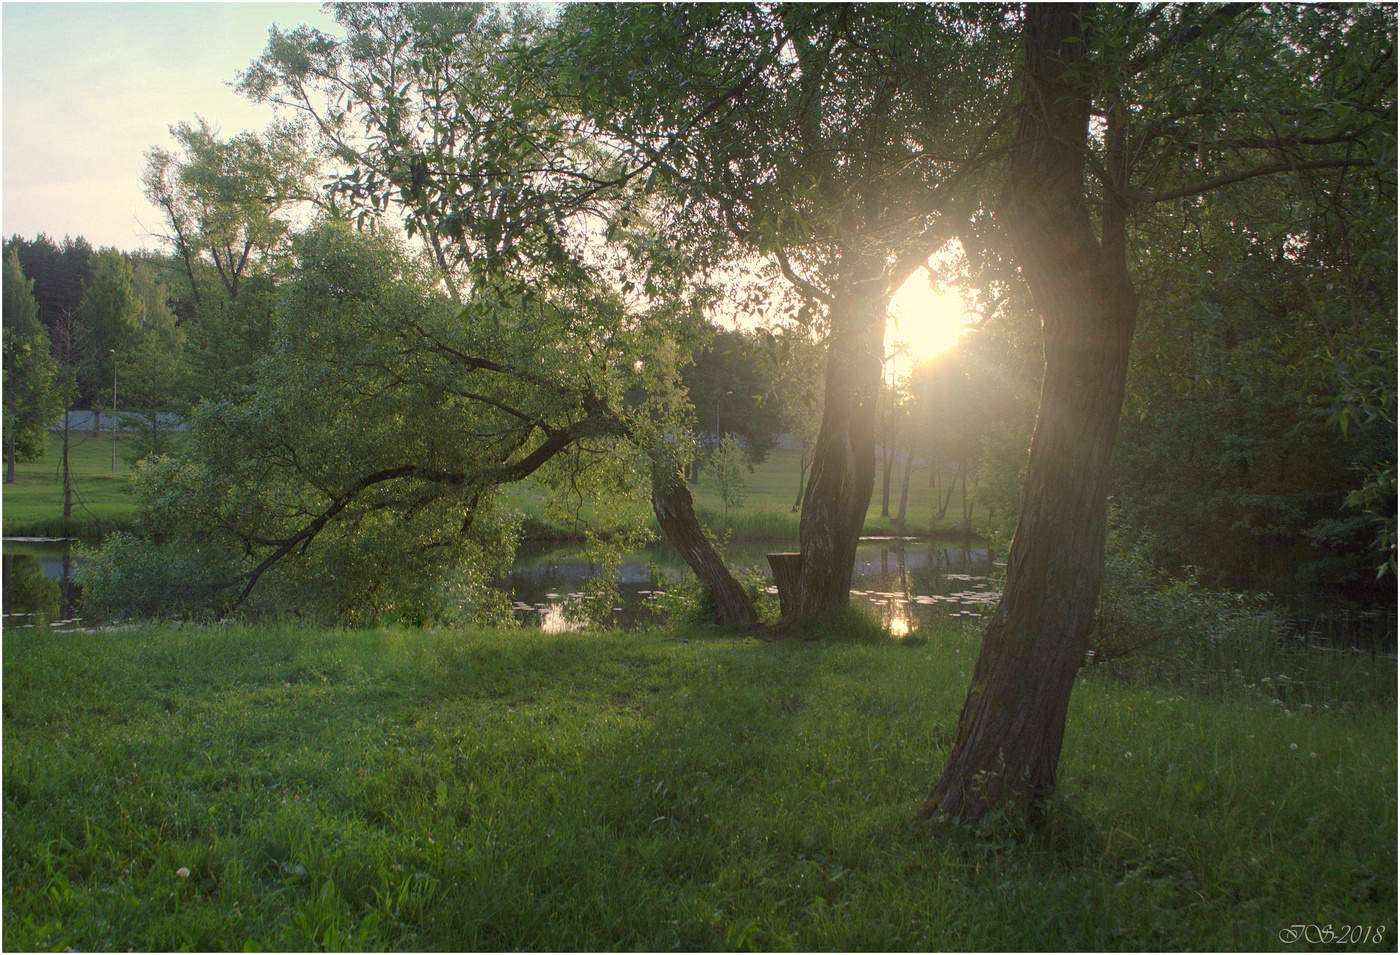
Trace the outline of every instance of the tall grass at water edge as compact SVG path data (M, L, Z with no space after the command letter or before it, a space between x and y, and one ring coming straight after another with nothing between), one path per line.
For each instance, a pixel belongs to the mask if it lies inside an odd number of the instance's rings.
M103 634L13 632L4 640L4 947L18 949L466 949L1227 950L1287 948L1278 934L1297 924L1372 926L1370 949L1393 950L1396 927L1396 736L1394 700L1292 707L1246 690L1212 697L1126 684L1086 672L1073 696L1058 796L1043 830L1018 834L1007 821L972 830L918 826L913 813L944 759L978 643L970 631L933 631L923 645L761 642L692 630L604 633L142 627Z

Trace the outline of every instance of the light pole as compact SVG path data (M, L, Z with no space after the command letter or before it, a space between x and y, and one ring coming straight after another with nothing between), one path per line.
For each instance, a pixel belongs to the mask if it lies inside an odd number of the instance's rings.
M115 349L109 349L109 353L113 356L113 397L112 426L112 454L111 471L114 475L116 469L117 449L117 364L115 356Z

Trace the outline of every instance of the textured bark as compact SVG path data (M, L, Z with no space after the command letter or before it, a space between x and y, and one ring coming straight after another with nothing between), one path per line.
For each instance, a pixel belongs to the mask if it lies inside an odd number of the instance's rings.
M856 546L874 488L876 412L880 384L885 317L893 289L882 257L849 252L845 257L830 314L831 323L823 419L813 452L799 527L802 561L797 616L813 616L848 604Z
M785 618L794 615L796 611L795 604L799 586L801 559L801 555L797 553L769 553L767 557L779 596L781 616Z
M746 593L730 573L704 533L695 513L691 494L679 468L657 465L653 472L651 504L666 542L677 551L711 593L719 621L723 625L737 627L748 626L757 622L757 615Z
M1121 411L1137 299L1123 263L1121 235L1095 237L1084 190L1082 151L1086 142L1092 77L1078 5L1031 5L1025 23L1026 92L1001 210L1015 253L1043 323L1046 364L1038 416L1023 490L1021 515L1010 550L1004 595L988 626L946 766L921 812L973 820L1000 806L1015 803L1034 807L1053 791L1071 690L1084 656L1101 581L1110 462Z

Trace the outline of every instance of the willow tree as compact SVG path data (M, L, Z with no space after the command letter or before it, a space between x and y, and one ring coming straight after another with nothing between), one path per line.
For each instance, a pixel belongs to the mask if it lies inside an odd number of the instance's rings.
M244 604L254 610L288 605L345 619L372 619L389 614L428 620L449 609L442 597L455 582L469 585L458 597L470 604L488 600L486 586L510 561L516 528L504 486L545 470L568 452L600 456L612 481L627 484L646 472L646 432L664 427L668 391L650 378L666 315L640 321L604 288L553 290L518 295L508 313L496 302L459 305L432 288L432 276L390 237L356 231L343 221L320 224L291 239L292 259L275 297L270 340L248 396L201 403L180 450L142 468L137 481L142 515L137 535L112 537L87 572L92 610L113 614L221 614ZM592 347L605 336L613 341L606 354ZM628 402L631 393L651 394L651 400Z
M823 328L827 345L822 419L802 500L798 615L815 615L848 602L854 552L874 486L876 415L888 305L895 291L962 227L976 202L978 180L998 118L1006 72L1003 10L994 7L867 5L582 5L566 8L547 62L562 73L572 106L629 168L655 183L658 211L676 242L712 266L766 264L797 300L798 313Z
M601 246L596 239L636 185L578 121L532 81L521 52L536 48L544 24L537 14L486 6L346 4L336 9L345 40L305 28L286 33L272 31L266 51L242 77L242 92L293 111L314 130L334 176L327 185L327 208L364 226L400 224L422 247L447 295L459 304L463 322L490 321L495 350L465 356L490 365L493 374L610 419L610 434L643 447L652 463L648 477L654 513L664 535L709 588L721 621L735 625L755 622L753 606L703 533L681 474L680 422L665 428L638 427L613 386L619 381L650 382L649 402L668 403L677 360L671 350L694 336L707 290L680 281L681 271L663 267L674 253L643 220L625 227L614 222ZM580 301L602 306L607 285L626 301L626 317L612 327L612 303L583 338L578 329L535 327L520 319L532 302L576 311ZM562 457L582 436L526 415L525 453ZM540 376L540 353L580 348L588 359L548 380ZM644 356L621 343L654 328L664 315L669 326L667 339ZM529 474L510 468L485 472L505 481Z
M975 818L1006 802L1039 803L1053 791L1072 685L1083 660L1102 577L1106 500L1139 297L1132 274L1147 252L1132 247L1131 217L1158 204L1188 202L1208 192L1262 176L1292 176L1300 185L1300 202L1327 191L1324 175L1362 171L1378 194L1394 189L1395 11L1385 8L1137 7L1031 4L1022 17L1021 97L998 213L1042 323L1045 365L1040 402L1002 599L987 628L947 764L923 807L924 814Z

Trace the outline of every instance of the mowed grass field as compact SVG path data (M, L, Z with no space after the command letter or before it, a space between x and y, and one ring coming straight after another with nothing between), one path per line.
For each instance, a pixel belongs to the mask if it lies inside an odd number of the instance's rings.
M796 547L799 514L792 509L802 465L800 451L776 449L751 472L744 473L743 504L725 511L711 470L704 468L692 491L700 517L716 531L737 540L789 541ZM92 539L135 518L136 506L131 481L131 462L138 438L128 434L118 435L117 466L113 473L111 434L71 433L70 460L75 490L70 534ZM3 526L5 535L65 536L62 517L63 497L60 437L51 434L47 454L38 461L17 464L16 481L3 487ZM916 466L910 484L905 533L915 536L959 534L961 526L960 491L955 496L943 520L934 520L940 494L930 487L928 467ZM506 490L514 504L533 520L536 531L569 538L575 528L557 525L546 515L537 490L527 481ZM897 533L892 517L897 513L902 464L894 467L889 518L881 517L881 477L878 473L865 527L867 535ZM986 507L977 506L973 514L974 529L984 525L987 516ZM633 504L644 512L649 509L643 488ZM602 516L584 509L585 516L596 521Z
M1384 703L1327 697L1288 706L1256 691L1201 697L1087 675L1074 690L1058 794L1044 829L1027 835L1003 818L976 830L918 825L914 811L943 763L978 645L974 632L936 630L922 644L764 643L695 629L552 635L531 631L146 627L96 634L7 631L3 645L4 823L3 947L16 950L1159 950L1394 949L1396 925L1396 729L1393 682ZM1356 926L1359 945L1286 945L1289 932L1323 932Z
M734 541L784 542L796 549L800 516L793 508L802 471L800 451L775 448L761 464L743 473L740 504L725 510L712 468L703 468L691 487L697 513L705 524L722 537ZM936 518L939 500L947 494L946 482L936 489L930 486L929 468L916 464L912 474L903 533L912 536L935 536L958 537L962 534L961 491L956 492L944 518ZM869 535L889 535L902 533L895 523L903 471L902 461L894 466L889 517L882 517L882 473L877 467L876 482L862 533ZM534 521L536 529L551 528L539 492L527 481L506 490L513 504ZM973 533L978 534L988 524L988 508L974 504L972 515ZM598 510L582 502L580 512L585 519L607 524ZM640 489L632 505L645 515L650 513L645 489ZM554 524L553 531L569 537L571 528ZM946 471L939 480L945 482L952 476Z
M137 510L131 484L131 450L139 440L134 434L118 434L116 468L112 468L113 439L109 432L93 437L90 432L72 431L70 436L69 462L73 488L72 523L68 530L75 536L94 537L133 518ZM15 482L3 485L3 531L6 536L66 536L63 519L62 438L50 433L45 455L36 462L17 462Z

